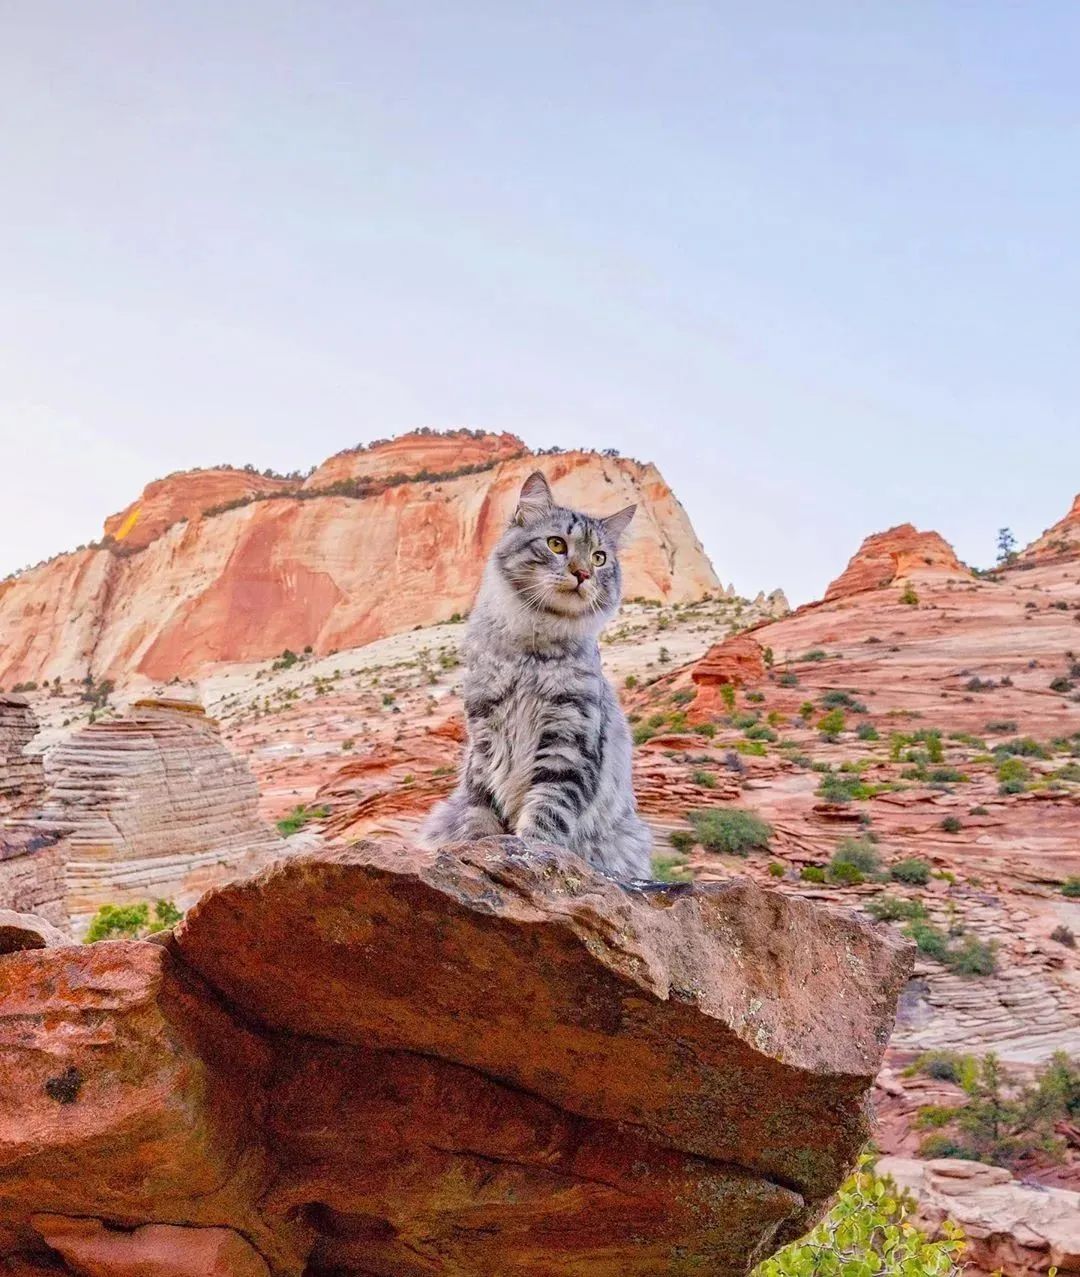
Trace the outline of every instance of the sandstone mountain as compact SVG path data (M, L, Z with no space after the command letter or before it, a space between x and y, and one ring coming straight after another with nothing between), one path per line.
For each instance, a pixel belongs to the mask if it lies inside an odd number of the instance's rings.
M106 520L106 539L0 583L0 685L51 680L120 680L137 673L158 681L192 674L216 663L253 661L309 646L320 652L353 647L469 610L486 555L503 529L525 475L539 466L565 501L602 514L637 501L640 506L626 553L626 593L667 601L689 601L721 586L682 508L654 465L584 451L535 456L515 437L460 432L445 436L419 433L332 457L303 481L224 469L178 475L150 484L139 501Z

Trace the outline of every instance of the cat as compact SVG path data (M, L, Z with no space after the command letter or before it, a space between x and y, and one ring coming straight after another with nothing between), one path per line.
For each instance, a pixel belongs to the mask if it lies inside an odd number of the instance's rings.
M604 873L622 879L649 878L651 833L637 814L631 779L631 739L625 716L601 668L598 634L619 609L622 581L618 545L636 510L635 504L606 517L594 517L556 504L544 474L535 471L524 483L513 518L487 562L466 635L463 694L469 739L458 784L449 799L433 808L421 836L426 846L510 833L567 847Z

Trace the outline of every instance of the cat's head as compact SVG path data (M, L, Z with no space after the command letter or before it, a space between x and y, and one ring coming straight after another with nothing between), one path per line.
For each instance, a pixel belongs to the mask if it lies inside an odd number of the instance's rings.
M634 504L606 517L593 516L557 505L544 475L535 471L524 483L511 524L495 549L491 564L523 612L538 619L546 617L567 622L569 629L598 630L616 611L620 603L622 582L618 543L637 509Z

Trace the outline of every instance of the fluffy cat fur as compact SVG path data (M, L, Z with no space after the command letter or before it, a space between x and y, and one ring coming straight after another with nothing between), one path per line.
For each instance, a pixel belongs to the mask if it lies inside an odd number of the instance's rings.
M536 471L525 481L514 517L487 563L466 635L464 695L469 740L459 780L453 795L431 812L422 835L428 846L507 833L567 846L597 868L623 879L650 876L650 833L637 814L631 779L631 740L626 720L601 667L598 634L619 608L621 594L619 540L636 511L633 505L602 519L556 505L544 475Z

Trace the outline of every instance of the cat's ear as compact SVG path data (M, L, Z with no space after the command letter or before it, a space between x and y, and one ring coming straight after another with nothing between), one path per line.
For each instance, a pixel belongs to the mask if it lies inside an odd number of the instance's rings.
M602 519L601 522L608 537L617 542L633 518L637 507L636 503L630 505L615 513Z
M519 497L518 505L512 521L519 526L524 526L528 521L541 515L553 506L554 500L546 478L540 471L533 471L524 482Z

